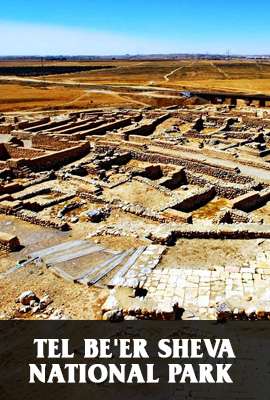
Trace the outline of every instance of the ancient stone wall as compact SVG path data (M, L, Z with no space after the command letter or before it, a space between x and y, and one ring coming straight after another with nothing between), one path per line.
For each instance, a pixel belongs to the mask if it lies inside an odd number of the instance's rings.
M219 179L214 179L216 180L211 180L211 182L215 187L217 195L228 199L232 199L236 197L244 194L251 190L249 185L243 185L232 183L229 184ZM208 184L209 184L209 180L206 175L198 174L188 171L186 171L187 182L190 184L198 185L203 187Z
M63 120L59 121L52 121L48 123L42 124L35 126L30 127L26 129L27 131L31 132L35 132L44 131L47 129L49 129L55 127L59 127L67 123L74 121L75 118L73 117L71 118L67 118Z
M0 134L10 134L10 133L14 127L12 124L11 124L3 123L5 124L0 124Z
M253 191L233 199L231 202L231 205L233 209L239 209L239 210L248 212L258 208L262 206L267 203L270 199L270 188L266 188L260 192Z
M190 212L205 205L206 204L215 197L216 193L215 187L212 186L208 187L210 186L203 188L195 193L191 194L187 194L185 198L181 200L176 202L176 204L171 207L171 208L184 212Z
M19 240L16 236L8 234L9 233L0 232L0 250L9 251L15 251L19 249L20 248L20 244Z
M252 178L245 176L240 175L236 173L233 173L231 169L224 167L216 167L205 162L200 162L196 160L188 160L171 156L166 156L159 153L145 153L132 151L132 157L139 160L154 163L172 164L182 166L189 170L195 171L195 172L216 177L217 178L232 182L243 184L247 183L252 182Z
M15 145L11 145L6 143L4 145L6 149L9 156L9 158L16 159L26 158L29 159L35 158L40 156L45 153L44 152L43 150L28 148L20 147Z
M32 138L32 143L33 147L40 149L43 149L53 151L57 151L73 147L80 144L79 142L69 141L65 138L61 139L57 136L51 135L44 133L40 133L42 134L37 135Z
M41 217L36 213L32 211L25 210L21 210L16 213L16 217L32 224L38 225L51 228L57 229L62 231L66 231L70 229L69 225L67 223L56 220L52 218L49 218Z
M27 120L19 122L16 124L15 125L15 129L22 129L22 130L33 127L45 124L51 121L49 115L48 117L44 117L38 120L32 121Z
M52 154L45 154L45 155L30 159L10 160L8 161L8 165L12 168L17 169L21 168L25 166L35 171L49 170L53 168L57 168L63 165L68 162L71 162L88 154L90 150L90 146L89 142L82 142L77 146L73 147L56 152Z

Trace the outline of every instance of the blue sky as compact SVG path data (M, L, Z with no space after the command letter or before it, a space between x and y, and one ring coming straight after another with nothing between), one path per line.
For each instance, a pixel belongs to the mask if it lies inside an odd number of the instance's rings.
M42 2L35 0L13 0L2 2L0 14L0 55L40 54L38 55L55 54L95 54L104 55L113 54L182 53L186 52L219 53L225 53L229 49L231 53L252 54L270 54L270 0L261 0L256 2L247 0L144 0L47 0Z

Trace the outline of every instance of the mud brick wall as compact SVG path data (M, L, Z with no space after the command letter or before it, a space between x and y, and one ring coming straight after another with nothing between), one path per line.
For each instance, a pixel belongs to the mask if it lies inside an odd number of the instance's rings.
M261 204L261 201L260 194L254 191L238 197L232 200L232 206L233 210L235 208L244 211L250 211L256 208Z
M111 132L106 134L106 139L108 138L109 140L118 141L127 140L127 135L125 133L117 132ZM93 135L92 137L91 135L91 139L94 139ZM140 138L141 140L141 137Z
M37 184L51 180L56 178L56 177L53 171L50 172L45 174L44 173L40 176L35 179L32 179L28 181L27 182L22 184L22 188L25 189L31 186L37 185Z
M171 197L173 196L173 194L171 190L167 188L160 185L159 184L158 182L154 182L150 179L146 177L140 176L136 176L132 179L143 183L154 188L155 189Z
M6 200L2 200L0 203L0 213L8 215L15 215L18 210L22 205L22 202L20 201L14 201Z
M169 208L161 213L160 214L160 220L164 219L163 223L164 222L168 222L168 221L172 222L181 223L187 223L192 224L192 214L190 213L183 212Z
M44 151L36 149L32 149L21 147L14 145L4 144L5 147L9 156L9 158L16 159L26 158L31 159L39 156L45 153L44 152Z
M260 192L253 191L246 194L238 197L232 200L231 205L233 209L237 209L239 210L248 212L258 208L262 206L267 203L270 199L270 189L266 188Z
M76 133L80 133L87 130L92 129L101 125L105 123L102 121L90 121L92 122L86 121L82 121L78 122L75 122L69 125L72 125L61 130L57 130L57 132L58 134L69 135Z
M0 124L0 134L10 134L10 133L14 127L12 124L8 124L4 123L5 124Z
M212 182L215 186L216 192L220 197L224 197L228 199L232 199L238 196L242 195L246 193L250 190L250 186L239 185L239 186L236 184L230 183L230 185L222 184L222 181L221 181L217 179L213 182ZM186 174L189 185L190 184L198 185L203 187L208 184L209 184L209 181L205 175L195 174L189 171L186 171Z
M143 123L139 126L137 127L133 127L127 130L126 132L129 136L132 135L138 135L147 136L153 133L153 132L158 125L170 117L170 114L168 113L166 114L165 114L145 123Z
M243 116L242 118L242 122L250 127L263 127L269 129L270 127L270 119L264 119L254 118Z
M47 194L51 193L51 188L47 187L40 187L38 188L31 188L31 190L27 189L26 191L20 191L17 193L13 194L13 196L12 197L17 200L24 200L40 195Z
M136 143L147 144L151 144L151 138L143 137L145 136L136 135L132 134L132 135L128 137L128 140L133 142Z
M164 148L175 150L179 150L179 152L189 153L200 154L206 155L223 159L228 160L228 159L235 160L234 156L231 154L227 152L216 149L211 148L209 147L205 147L202 149L197 148L197 149L182 145L175 145L175 144L160 140L156 140L155 139L154 144L160 146ZM230 171L234 172L233 168L227 168L228 171ZM202 136L205 138L205 135Z
M26 129L32 127L38 126L50 122L50 117L45 117L35 121L28 121L30 120L22 121L20 122L15 125L15 129Z
M129 117L127 118L110 123L104 124L99 127L92 129L89 131L87 131L87 135L102 135L106 134L107 131L110 131L114 129L118 129L129 125L131 124L133 118Z
M188 196L177 204L172 207L174 209L184 212L189 212L201 207L206 204L215 197L216 193L216 191L214 187L208 187L199 191L199 192Z
M180 158L170 156L166 156L159 153L154 154L152 153L147 153L132 151L132 157L139 160L154 163L172 164L182 166L195 172L211 176L232 182L243 184L253 182L252 178L247 177L239 175L236 173L231 172L231 169L224 167L216 167L207 163L205 163L193 160L187 160Z
M82 199L89 200L94 203L99 204L103 204L101 205L107 204L111 203L110 202L102 198L103 197L96 196L92 193L83 191L79 189L76 191L76 195Z
M21 184L12 182L13 183L11 183L4 185L0 185L0 194L10 194L18 191L23 189L23 186Z
M75 193L70 193L68 194L63 194L63 196L60 196L56 198L48 200L44 202L40 202L36 201L35 200L34 198L29 201L23 202L23 207L29 210L34 211L40 211L46 208L51 207L58 204L69 200L75 197Z
M33 137L31 132L28 132L23 130L19 130L15 131L16 130L12 131L12 136L16 137L18 139L25 140L29 140L33 138L31 137Z
M57 229L63 231L68 231L70 228L68 224L66 223L60 222L52 218L44 218L46 217L41 218L37 213L31 211L25 210L21 210L16 213L16 217L17 217L29 223L42 226Z
M201 140L207 139L211 139L214 132L213 133L205 134L201 134L196 131L191 130L189 131L188 131L182 134L184 136L182 137L192 138L203 139Z
M248 139L255 134L254 133L254 132L252 133L248 131L242 131L244 132L238 131L240 132L232 131L226 131L225 133L226 137L234 139L244 139L242 140Z
M254 167L256 168L257 167L264 169L268 171L270 171L270 164L265 162L262 162L259 160L255 162L255 161L246 160L246 159L244 160L240 158L238 158L237 161L241 164Z
M213 224L208 226L195 224L178 224L180 225L173 224L163 225L149 235L149 238L153 243L165 245L174 243L178 239L184 238L191 239L247 239L270 238L270 226L268 225L248 224L242 223L240 224Z
M40 125L28 128L25 130L32 132L44 131L44 130L56 127L59 127L67 123L74 121L75 118L67 118L67 119L59 121L54 121L44 124L40 124Z
M5 146L5 144L1 143L0 144L0 160L3 161L7 160L9 157L8 151L7 150Z
M234 223L253 223L252 219L249 215L249 214L242 211L236 210L224 209L226 210L221 211L214 217L212 221L214 224L229 223L229 224Z
M15 251L19 249L20 248L20 244L19 239L15 236L2 232L0 232L0 250L9 251Z
M11 165L14 168L20 168L26 166L35 171L49 170L50 169L59 167L63 165L68 162L71 162L88 154L90 150L90 144L87 142L81 142L79 146L73 147L51 154L47 154L36 158L19 160Z
M33 137L32 139L32 143L33 147L40 149L44 149L53 151L57 151L73 147L77 145L79 145L79 143L73 142L63 139L59 139L59 137L52 135L44 134L40 134L38 135Z
M102 160L100 160L99 164L100 168L104 169L108 169L111 168L112 165L124 165L128 163L131 159L131 154L130 152L126 152L124 153L115 155L110 157L106 157L106 159Z

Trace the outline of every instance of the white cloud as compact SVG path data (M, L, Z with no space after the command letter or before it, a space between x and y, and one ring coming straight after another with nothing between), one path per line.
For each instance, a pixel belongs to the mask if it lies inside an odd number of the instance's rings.
M126 35L107 32L100 32L92 30L86 30L78 28L37 24L0 21L0 35L1 39L0 46L0 55L57 55L61 54L70 55L88 55L92 54L99 55L124 54L128 53L135 54L163 53L188 51L187 48L183 48L183 44L170 41L161 41L157 39L150 39L139 37L134 37Z

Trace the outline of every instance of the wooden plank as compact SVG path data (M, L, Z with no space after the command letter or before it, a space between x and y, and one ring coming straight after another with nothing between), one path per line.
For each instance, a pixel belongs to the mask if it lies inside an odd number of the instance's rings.
M59 263L64 262L78 258L95 253L101 252L104 250L98 246L94 246L96 247L88 247L81 249L72 251L72 250L66 253L57 255L56 254L52 254L52 255L45 258L44 259L45 263L55 264Z
M108 286L116 286L121 278L123 277L134 264L147 247L145 246L137 249L131 256L127 262L123 266L114 276L109 282L107 285Z
M51 267L48 269L54 273L54 274L58 276L74 283L75 281L73 276L63 270L58 268L54 266L52 267Z
M75 280L77 281L77 282L85 284L93 284L97 282L99 280L105 275L122 262L125 257L129 254L130 250L126 251L125 251L98 265L93 269L87 272L83 275Z
M132 250L127 250L123 255L119 256L119 259L112 262L108 267L103 270L101 270L99 274L93 279L87 283L90 287L90 285L94 285L96 283L110 272L120 264L125 258L127 256L130 254L131 254Z
M119 255L115 255L114 257L110 258L111 259L105 261L93 268L92 267L88 270L78 277L76 278L76 282L81 283L87 283L82 281L90 276L88 275L91 275L97 273L98 273L99 270L105 267L113 261L113 260L118 259Z
M39 250L31 254L31 257L37 257L41 258L47 255L63 250L63 251L68 248L69 249L75 247L84 243L86 241L82 240L77 240L73 241L70 241L59 244L54 246Z

